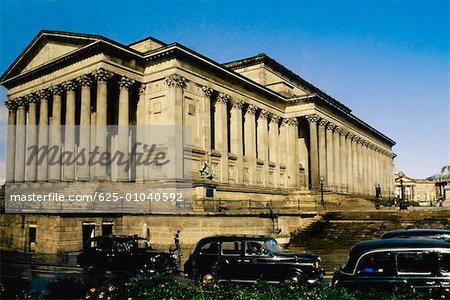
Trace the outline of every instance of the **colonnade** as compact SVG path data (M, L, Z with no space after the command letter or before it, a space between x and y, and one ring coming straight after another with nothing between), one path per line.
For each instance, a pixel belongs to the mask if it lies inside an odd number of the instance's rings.
M320 179L323 175L323 184L327 189L338 192L369 194L375 193L375 184L380 184L381 188L385 190L392 188L393 178L392 163L393 155L391 151L376 144L367 138L360 135L351 129L340 125L326 119L315 114L305 116L309 124L311 172L311 184L313 189L319 189L320 185Z
M79 148L89 152L95 148L100 153L106 152L108 145L107 120L108 90L107 83L115 74L103 68L99 68L90 74L86 74L68 81L65 81L25 96L9 100L5 104L9 111L8 120L8 129L6 178L7 182L40 181L65 181L97 179L102 180L107 180L111 178L110 170L104 165L95 163L95 170L87 163L78 164L72 163L67 164L38 162L39 155L31 155L31 147L36 146L40 148L56 146L59 154L63 151L71 154L75 157ZM129 114L128 110L130 97L129 89L135 83L133 79L115 75L118 79L119 91L118 125L129 125ZM127 139L118 139L118 149L128 153L128 133L125 132ZM93 105L91 97L93 88L95 88L95 112L91 109ZM119 170L118 179L128 180L128 175ZM80 101L76 101L76 93L80 93ZM76 125L80 125L80 130L76 133ZM90 132L90 125L97 125L91 128L96 132ZM79 119L76 120L76 111L79 111ZM47 155L46 160L51 158Z

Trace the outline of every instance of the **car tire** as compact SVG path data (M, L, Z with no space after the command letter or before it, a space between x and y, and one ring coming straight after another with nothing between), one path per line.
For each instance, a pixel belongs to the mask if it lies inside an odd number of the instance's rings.
M199 282L202 284L208 284L215 281L216 279L214 275L210 273L206 273L200 276L199 277Z

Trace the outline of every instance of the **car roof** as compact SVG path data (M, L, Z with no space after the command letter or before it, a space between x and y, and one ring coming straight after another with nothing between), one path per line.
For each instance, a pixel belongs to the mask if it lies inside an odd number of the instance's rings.
M145 238L141 237L130 236L124 235L117 235L113 236L99 236L91 238L87 241L105 240L145 240Z
M387 232L382 235L381 238L384 239L392 238L397 237L407 237L428 236L449 235L450 235L450 230L448 229L399 229L401 230L396 230Z
M216 235L218 236L213 236L202 238L199 242L199 244L203 244L209 242L230 241L235 241L237 240L242 241L253 240L264 241L272 238L267 236L261 235Z
M355 244L350 250L350 257L359 256L367 252L370 252L376 250L402 249L415 248L425 249L434 248L450 248L450 240L441 239L425 238L416 239L406 238L392 238L390 239L383 239L370 241L366 241Z

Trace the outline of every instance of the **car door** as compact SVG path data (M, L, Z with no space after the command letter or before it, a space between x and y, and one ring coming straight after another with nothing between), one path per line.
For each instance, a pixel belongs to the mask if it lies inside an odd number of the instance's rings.
M246 278L245 274L245 269L243 269L243 259L242 242L238 240L232 241L225 241L221 243L221 251L220 258L218 263L217 274L219 279L236 280L241 280Z
M194 259L192 263L196 265L192 267L194 267L199 275L203 275L209 273L217 273L218 262L220 258L220 243L216 241L212 241L204 244L199 250Z
M397 253L396 256L397 273L399 278L404 281L406 286L411 287L417 290L436 288L440 287L440 285L437 276L437 253L432 251L423 250L413 250L411 251L402 251Z
M395 254L388 251L382 251L380 252L376 252L364 254L359 260L353 276L349 276L347 282L345 282L345 286L356 290L373 289L392 290L397 286L395 275Z
M272 257L269 251L267 250L263 241L246 241L244 244L244 256L241 262L243 272L242 276L248 280L256 280L260 279L269 280L276 280L275 278L276 276Z
M449 289L450 287L450 250L443 250L438 253L439 272L438 279L440 286L444 289Z

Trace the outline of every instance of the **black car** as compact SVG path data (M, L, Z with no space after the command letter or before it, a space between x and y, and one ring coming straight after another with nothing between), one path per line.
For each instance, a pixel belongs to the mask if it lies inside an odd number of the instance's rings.
M260 279L272 282L278 282L289 279L310 283L314 283L322 280L324 272L321 266L319 257L311 254L296 254L284 252L274 238L257 236L253 237L247 236L216 236L204 238L200 240L189 258L184 265L184 271L189 277L204 283L213 280L254 281Z
M77 262L78 266L86 270L112 270L145 273L152 273L156 272L161 273L172 272L177 269L175 257L172 253L153 250L146 239L133 236L100 236L89 239L86 243L83 252L78 255Z
M432 239L422 238L418 239L404 238L392 238L358 243L351 248L347 263L335 272L332 282L332 286L354 290L362 290L371 289L382 290L411 289L444 290L450 288L450 241L443 239Z
M420 237L435 238L439 238L450 239L450 230L446 229L402 229L398 230L390 231L386 233L384 233L381 237L381 239L398 238L416 238Z

